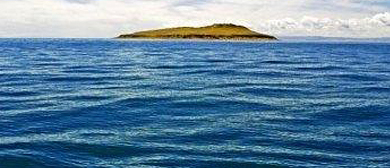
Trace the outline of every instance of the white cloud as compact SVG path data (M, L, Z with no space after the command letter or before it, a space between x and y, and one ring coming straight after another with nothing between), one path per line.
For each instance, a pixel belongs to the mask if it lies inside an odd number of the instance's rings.
M269 33L283 35L310 35L329 36L352 37L384 37L390 35L390 13L383 13L377 14L371 17L354 19L339 19L321 18L311 17L305 16L300 19L295 19L289 18L277 20L271 20L257 25L257 28Z
M388 36L390 27L389 6L387 0L338 0L291 0L287 1L279 0L263 0L259 1L249 0L238 1L234 0L0 0L0 37L112 37L122 33L130 32L145 29L176 26L200 26L219 22L229 22L246 25L256 30L277 35L314 35L337 36L372 36L377 37Z

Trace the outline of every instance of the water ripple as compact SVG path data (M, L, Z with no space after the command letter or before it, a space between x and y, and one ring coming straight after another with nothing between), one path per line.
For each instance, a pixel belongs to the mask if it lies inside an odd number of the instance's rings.
M270 43L252 42L168 41L129 41L106 39L0 39L0 167L204 167L390 167L390 147L389 143L390 113L390 61L388 55L389 43L314 43L274 42Z

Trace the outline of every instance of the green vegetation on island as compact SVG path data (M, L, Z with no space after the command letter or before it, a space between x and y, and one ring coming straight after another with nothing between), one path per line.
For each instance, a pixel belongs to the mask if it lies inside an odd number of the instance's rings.
M277 38L273 36L259 33L251 30L243 26L231 24L214 24L209 26L194 28L196 27L182 27L161 29L136 32L131 34L124 34L117 37L117 38L130 39L210 39L233 40L277 40Z

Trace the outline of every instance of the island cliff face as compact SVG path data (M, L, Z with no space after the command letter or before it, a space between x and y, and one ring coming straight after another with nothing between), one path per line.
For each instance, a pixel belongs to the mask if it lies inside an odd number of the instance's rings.
M232 24L214 24L214 25L203 27L193 28L195 27L183 27L162 29L145 31L136 32L131 34L123 34L116 38L120 38L127 39L125 38L154 39L211 39L234 40L277 40L276 37L264 34L258 33L247 28L246 27Z

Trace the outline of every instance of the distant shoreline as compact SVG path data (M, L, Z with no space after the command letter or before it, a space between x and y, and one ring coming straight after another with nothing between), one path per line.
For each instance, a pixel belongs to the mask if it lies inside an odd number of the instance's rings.
M242 43L271 43L278 42L282 41L280 39L274 40L264 40L259 39L255 40L249 40L241 39L243 40L229 39L189 39L171 38L164 38L166 39L158 38L110 38L112 39L122 41L127 41L131 42L132 41L136 42L138 41L143 42L141 41L150 42L223 42Z
M198 40L213 41L261 41L280 40L278 39L268 38L264 38L258 37L260 38L250 37L116 37L113 39L119 39L130 40L134 39L135 40L181 40L194 41Z

